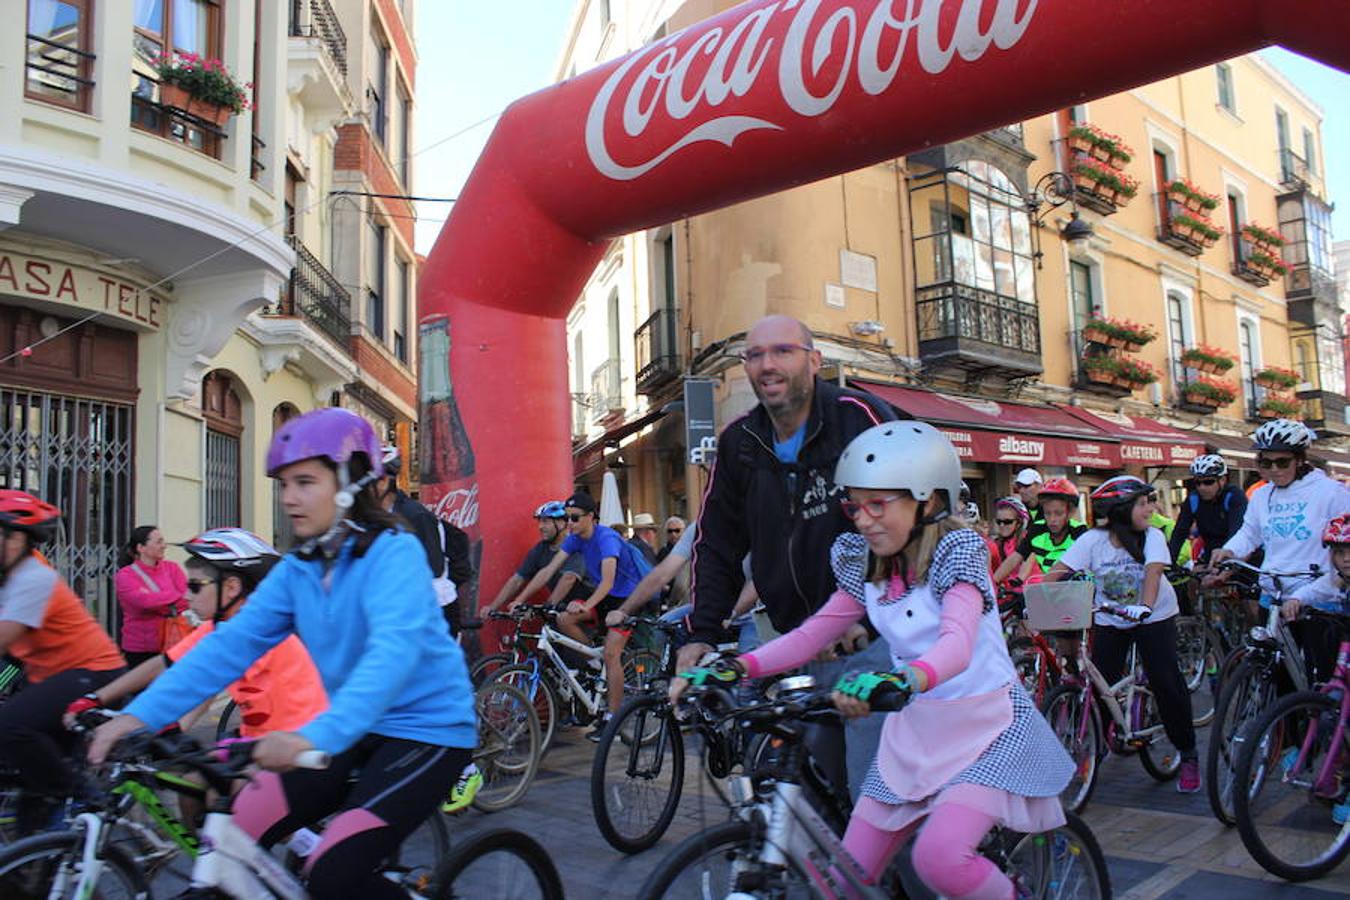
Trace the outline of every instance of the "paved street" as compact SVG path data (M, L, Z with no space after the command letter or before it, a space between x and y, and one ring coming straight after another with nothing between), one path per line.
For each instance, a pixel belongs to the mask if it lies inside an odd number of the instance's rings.
M1305 900L1350 896L1350 867L1344 867L1331 878L1305 885L1286 884L1265 873L1248 857L1235 831L1223 828L1211 815L1204 795L1177 795L1173 785L1153 782L1133 758L1109 758L1103 765L1102 777L1086 816L1107 854L1115 897L1125 900L1197 900L1201 898ZM720 822L723 812L716 797L686 791L679 815L668 834L653 850L628 858L609 848L594 825L589 800L589 772L594 745L584 740L580 728L560 733L560 741L545 760L538 780L520 807L488 816L473 811L451 824L454 835L504 826L529 832L548 848L562 873L569 897L628 897L656 863L671 847L705 823ZM686 771L686 786L695 784L693 767Z

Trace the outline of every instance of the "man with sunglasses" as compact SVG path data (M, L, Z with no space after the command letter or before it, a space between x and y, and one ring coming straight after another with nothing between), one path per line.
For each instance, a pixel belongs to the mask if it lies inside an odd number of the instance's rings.
M879 422L896 418L892 410L876 398L817 378L823 361L809 329L797 319L776 315L759 320L746 334L742 356L746 375L759 404L746 415L730 423L719 436L716 459L700 516L693 556L691 642L680 651L678 670L692 668L714 645L734 607L744 581L741 565L746 553L751 553L752 579L775 629L786 634L822 606L837 588L828 557L835 537L853 527L838 503L845 493L832 482L837 461L850 440ZM845 669L888 668L890 658L882 640L847 661L835 661L813 672L823 687L832 686ZM880 735L861 734L849 744L850 773L859 785ZM850 649L860 647L866 631L860 627L848 637Z
M1172 558L1179 561L1183 545L1188 537L1192 538L1191 556L1199 564L1207 563L1212 553L1223 546L1237 531L1241 524L1247 508L1247 497L1236 486L1229 483L1226 461L1218 454L1207 454L1196 458L1190 465L1191 491L1183 504L1168 542Z
M1229 558L1246 557L1259 548L1265 548L1264 568L1278 572L1308 571L1315 564L1323 573L1330 570L1329 552L1318 538L1329 520L1350 511L1350 490L1311 465L1306 454L1314 436L1301 422L1278 418L1260 426L1252 436L1259 472L1269 482L1253 492L1239 529L1224 545L1211 554L1210 561L1215 565ZM1263 596L1262 605L1268 605L1268 599Z

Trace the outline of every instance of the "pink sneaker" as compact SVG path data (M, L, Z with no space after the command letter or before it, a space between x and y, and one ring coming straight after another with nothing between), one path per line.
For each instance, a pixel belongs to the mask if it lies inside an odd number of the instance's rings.
M1186 794L1199 792L1201 788L1201 773L1198 760L1182 760L1180 767L1177 785L1178 792Z

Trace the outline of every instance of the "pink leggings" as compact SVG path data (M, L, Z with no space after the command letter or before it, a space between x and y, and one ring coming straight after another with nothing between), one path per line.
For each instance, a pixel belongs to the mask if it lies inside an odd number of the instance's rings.
M955 803L943 803L936 806L925 820L911 824L900 831L886 831L875 827L855 814L850 820L843 842L844 849L859 863L869 879L875 881L884 871L895 854L915 832L919 832L913 851L914 867L921 880L933 891L952 900L1008 900L1014 896L1012 883L992 862L977 852L979 844L997 821L986 813Z

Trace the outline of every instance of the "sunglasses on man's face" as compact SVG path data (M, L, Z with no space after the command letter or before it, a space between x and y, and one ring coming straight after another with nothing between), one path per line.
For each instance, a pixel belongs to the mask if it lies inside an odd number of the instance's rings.
M667 528L666 530L668 534L681 534L683 529L676 528Z
M205 587L212 585L214 581L210 579L188 579L186 584L189 592L195 594Z
M1273 458L1267 457L1258 457L1257 462L1257 467L1261 469L1288 469L1294 462L1294 457L1288 457Z
M1199 478L1195 480L1195 484L1199 486L1215 486L1218 482L1218 478L1208 477L1206 478Z
M572 514L568 513L566 517L568 521L574 523L579 522L586 516L590 514L588 513Z

